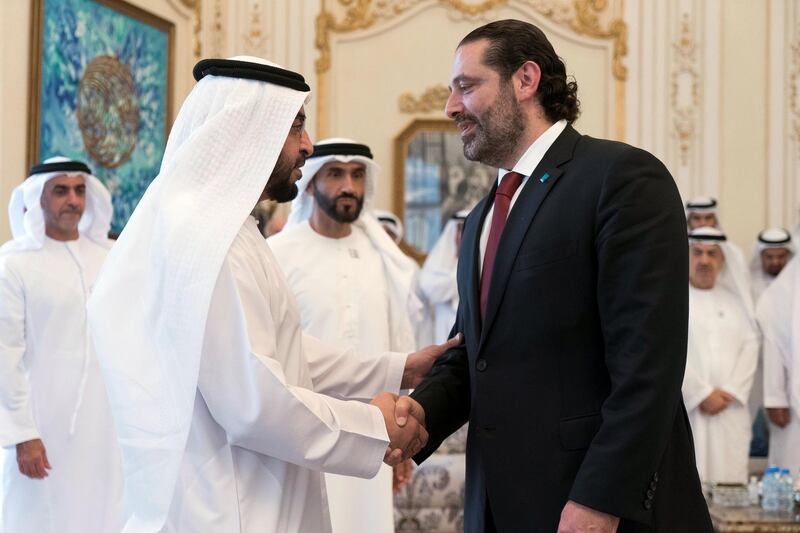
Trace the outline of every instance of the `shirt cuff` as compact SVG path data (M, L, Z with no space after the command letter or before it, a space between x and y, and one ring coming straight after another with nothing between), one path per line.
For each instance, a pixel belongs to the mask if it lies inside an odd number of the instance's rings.
M395 352L388 352L384 355L388 358L388 361L384 386L381 390L391 392L397 395L400 391L401 385L407 359L410 354Z

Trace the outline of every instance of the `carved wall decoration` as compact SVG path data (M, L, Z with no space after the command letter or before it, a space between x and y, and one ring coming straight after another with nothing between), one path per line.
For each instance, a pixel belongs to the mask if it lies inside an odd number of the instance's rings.
M599 39L613 40L613 73L617 83L617 138L624 138L624 82L627 76L627 70L623 62L627 52L627 26L623 19L614 16L604 24L610 14L608 0L576 0L574 2L551 0L332 0L321 0L321 10L316 20L316 34L315 45L320 54L315 64L317 76L317 133L321 138L328 134L328 93L327 74L331 68L331 35L365 30L403 14L412 8L428 3L441 5L469 17L477 17L491 10L514 2L531 8L555 23L569 27L578 34ZM622 0L618 4L621 13Z
M193 52L196 59L200 59L202 52L201 32L202 30L202 0L180 0L181 3L188 8L193 10L194 14L193 29L194 36L193 41Z
M789 93L789 113L791 118L790 131L791 138L794 141L796 150L795 155L798 161L800 161L800 37L798 37L791 46L790 72L788 77L789 83L788 89ZM800 25L797 30L800 34Z
M697 114L700 101L700 87L697 63L698 57L698 47L694 39L692 24L688 13L684 13L681 18L679 37L672 45L673 53L673 68L671 73L670 100L672 116L672 135L677 139L680 155L681 164L685 166L689 163L691 149L695 143L697 127Z
M428 113L434 111L441 112L444 108L450 92L447 86L441 84L426 89L421 95L416 96L411 92L407 92L400 95L398 103L401 112L410 114L423 113Z
M247 55L261 56L265 50L267 38L262 29L263 24L262 19L260 2L257 1L252 4L252 13L251 11L248 31L244 38L244 49Z
M214 0L213 13L213 20L211 34L210 56L215 57L222 57L230 55L224 52L225 44L225 30L223 22L223 11L221 3L221 0Z

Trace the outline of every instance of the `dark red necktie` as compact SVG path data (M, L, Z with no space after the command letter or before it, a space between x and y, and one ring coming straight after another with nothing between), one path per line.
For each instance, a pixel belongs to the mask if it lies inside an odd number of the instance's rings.
M504 229L513 196L523 180L524 176L515 172L509 172L504 176L495 192L494 207L490 231L486 247L480 284L480 310L482 321L485 315L494 264L499 242Z

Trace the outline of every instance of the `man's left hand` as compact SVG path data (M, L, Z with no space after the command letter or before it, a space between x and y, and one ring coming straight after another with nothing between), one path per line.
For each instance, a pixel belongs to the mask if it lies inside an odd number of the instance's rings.
M413 389L420 383L430 370L437 358L443 354L448 350L462 343L463 334L459 333L443 344L437 345L431 345L411 354L407 358L405 368L401 383L401 389Z
M616 533L619 523L620 518L587 507L572 501L568 501L562 512L557 533Z

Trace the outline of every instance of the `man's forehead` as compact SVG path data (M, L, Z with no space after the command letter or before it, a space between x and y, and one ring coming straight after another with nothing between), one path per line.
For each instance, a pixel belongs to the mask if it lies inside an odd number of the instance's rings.
M789 253L789 249L784 247L773 247L762 250L761 255L770 255L775 256L784 255Z
M68 186L73 186L84 185L86 181L84 175L67 175L65 174L63 175L56 176L47 181L46 185L50 187L54 187L59 185Z
M696 249L700 251L707 252L715 252L723 255L722 249L718 244L698 242L692 242L690 246L692 249Z
M322 166L320 170L324 170L332 168L351 170L366 170L366 164L360 161L355 161L345 162L334 160L328 162Z
M451 83L455 84L466 79L486 77L487 72L492 70L482 63L483 55L485 50L489 44L488 40L483 39L476 41L467 43L457 48L452 69Z

